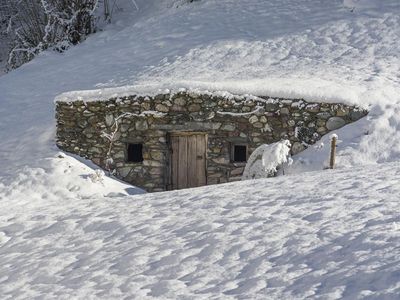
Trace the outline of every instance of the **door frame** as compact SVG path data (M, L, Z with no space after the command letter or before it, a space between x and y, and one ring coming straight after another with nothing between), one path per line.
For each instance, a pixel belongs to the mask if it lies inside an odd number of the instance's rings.
M173 187L172 178L172 145L171 138L174 137L186 136L199 135L203 135L205 139L205 156L204 160L205 178L206 182L205 187L208 183L208 132L200 131L171 131L167 133L168 156L167 171L168 176L167 181L167 190L173 190L172 185Z

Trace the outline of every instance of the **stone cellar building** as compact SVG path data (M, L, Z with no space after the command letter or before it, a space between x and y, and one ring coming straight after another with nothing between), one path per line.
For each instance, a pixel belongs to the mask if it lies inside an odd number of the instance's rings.
M162 94L154 96L127 96L114 98L104 101L56 101L57 135L57 146L62 150L85 157L104 169L113 173L117 178L152 192L194 187L240 180L248 157L258 146L288 139L292 143L291 153L297 154L329 132L361 118L368 112L357 107L340 104L309 102L303 100L262 97L202 93L183 92Z

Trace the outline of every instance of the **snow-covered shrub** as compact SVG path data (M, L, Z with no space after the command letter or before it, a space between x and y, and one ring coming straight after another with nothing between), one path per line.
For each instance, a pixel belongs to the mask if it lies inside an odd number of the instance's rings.
M283 140L272 144L264 144L255 149L251 155L246 165L244 172L242 176L242 180L262 178L273 176L277 171L277 167L283 164L291 161L290 156L289 158L291 143L287 140Z
M96 18L94 13L98 5L99 0L16 0L4 2L8 4L3 6L3 32L6 31L12 41L12 46L9 54L8 65L9 68L15 68L30 60L40 52L48 48L52 48L58 51L62 51L70 46L78 43L95 30L95 22Z

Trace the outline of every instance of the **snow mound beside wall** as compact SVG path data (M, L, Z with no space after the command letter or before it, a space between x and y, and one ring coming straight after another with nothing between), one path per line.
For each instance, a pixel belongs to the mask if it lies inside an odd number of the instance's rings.
M0 221L0 294L7 299L29 299L33 296L42 299L121 299L125 298L156 299L299 299L312 298L335 299L361 299L367 297L378 299L397 299L400 292L398 282L400 247L400 220L399 215L400 173L398 163L350 169L309 173L186 190L137 196L105 195L96 192L96 184L87 185L89 193L73 192L78 182L72 180L62 189L57 181L66 177L62 171L53 174L27 173L11 185L0 186L0 207L2 214ZM13 205L3 199L12 198Z

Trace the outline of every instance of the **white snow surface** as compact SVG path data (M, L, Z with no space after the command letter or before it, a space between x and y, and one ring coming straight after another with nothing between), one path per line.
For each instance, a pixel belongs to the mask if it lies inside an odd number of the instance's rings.
M397 299L399 294L399 219L398 214L400 139L400 3L396 0L331 0L203 0L185 5L183 1L163 0L136 0L140 11L134 10L130 1L126 0L127 9L119 13L122 18L65 53L45 52L24 66L0 77L0 263L0 299L50 298L65 299L177 298L181 299L254 298L288 299L311 298L335 299L346 298ZM139 189L102 175L87 161L60 153L55 146L54 98L58 95L60 100L101 99L117 93L151 93L180 90L207 91L229 97L233 94L264 95L355 104L371 109L368 117L334 132L339 139L336 171L322 171L329 152L329 136L295 157L293 165L285 171L289 176L151 195L131 195L142 193Z
M2 299L303 299L398 299L400 292L400 221L398 196L400 192L400 163L392 163L376 168L372 166L347 170L316 172L170 192L133 196L93 194L61 184L53 184L63 174L46 174L40 170L21 174L15 184L0 188L0 262L0 294ZM64 166L65 157L58 163ZM43 190L43 182L49 185Z
M121 14L122 18L102 31L90 37L82 44L62 54L51 52L43 53L33 61L10 73L0 77L0 160L4 164L0 172L9 178L24 166L40 166L40 159L55 156L54 137L55 128L53 99L64 92L80 90L96 90L87 95L78 91L58 98L76 99L80 95L86 99L107 97L116 93L151 92L180 89L218 91L234 94L247 94L287 97L302 97L308 100L335 101L370 106L372 113L364 131L370 134L363 137L358 145L343 143L341 148L347 148L348 160L354 163L372 163L397 160L399 153L397 128L400 118L397 112L399 108L400 1L388 0L376 7L352 10L339 1L303 0L242 1L224 0L205 0L175 7L170 0L156 1L138 0L139 11L132 10L132 4ZM351 142L360 132L352 131Z
M105 87L125 85L117 88L98 90L104 99L115 94L153 92L159 90L185 87L218 91L227 91L237 94L245 93L331 102L335 101L363 105L382 101L383 96L379 89L388 86L386 80L399 84L398 69L400 32L398 27L400 10L400 3L396 1L374 1L377 5L365 5L373 1L355 1L358 7L369 7L366 9L353 11L340 1L265 1L253 0L245 4L239 1L216 1L208 0L187 6L178 11L168 11L167 17L136 24L146 35L145 43L151 34L145 31L148 27L152 31L163 32L162 40L153 37L151 47L158 46L163 53L165 47L171 51L155 66L150 66L138 74L128 72L119 80L112 79L98 86ZM81 92L82 98L95 99L99 96L93 92ZM58 97L67 101L76 98L77 93L67 94ZM169 47L179 47L178 51ZM141 42L139 47L146 47ZM177 21L181 26L176 27Z

